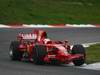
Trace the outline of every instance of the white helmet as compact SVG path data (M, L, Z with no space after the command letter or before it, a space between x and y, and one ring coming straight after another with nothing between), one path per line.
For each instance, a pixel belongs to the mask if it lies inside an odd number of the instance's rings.
M44 38L44 42L46 45L48 41L49 43L50 39L46 38L45 40Z

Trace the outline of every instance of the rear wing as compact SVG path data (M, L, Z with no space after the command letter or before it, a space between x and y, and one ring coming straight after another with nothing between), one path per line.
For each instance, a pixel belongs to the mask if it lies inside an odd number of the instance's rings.
M45 31L41 30L32 30L34 31L28 34L20 33L19 33L17 37L19 40L24 39L33 39L39 41L43 40L43 39L47 38L47 33Z
M17 37L18 38L25 40L34 40L38 37L36 35L32 33L33 34L29 33L31 34L27 34L19 33Z

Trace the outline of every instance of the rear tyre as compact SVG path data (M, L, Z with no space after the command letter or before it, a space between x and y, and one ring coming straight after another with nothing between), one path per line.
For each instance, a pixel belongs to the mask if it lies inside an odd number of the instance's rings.
M45 57L47 53L46 46L44 45L35 45L35 47L33 49L33 56L32 57L34 61L34 63L40 65L45 64L44 60L44 56Z
M81 45L74 45L72 49L72 54L82 54L84 56L77 59L74 59L73 62L75 66L80 66L84 64L85 62L85 48Z
M22 53L18 50L20 43L17 41L12 41L10 45L9 52L9 53L11 60L20 60L22 56Z

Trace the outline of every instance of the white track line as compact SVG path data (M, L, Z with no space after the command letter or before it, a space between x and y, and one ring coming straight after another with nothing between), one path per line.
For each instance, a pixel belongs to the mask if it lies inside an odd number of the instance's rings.
M73 27L85 28L88 27L95 27L100 28L100 25L96 25L88 24L69 24L55 25L49 25L37 24L38 25L34 24L31 24L27 25L29 24L16 25L14 25L10 26L12 25L7 26L9 25L0 24L0 28L63 28L68 27L66 28Z

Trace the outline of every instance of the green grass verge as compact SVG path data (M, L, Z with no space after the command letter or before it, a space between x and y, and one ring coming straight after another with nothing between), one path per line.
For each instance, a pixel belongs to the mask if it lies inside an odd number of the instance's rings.
M86 48L86 52L87 56L86 57L86 61L87 63L91 63L100 62L100 44L97 44L93 45L89 46L91 47Z
M92 24L96 24L100 23L100 0L0 0L0 23L4 24L15 23L19 23L34 24L32 23L37 24L68 24L68 23L72 24L76 23L74 24L89 24L87 23Z

